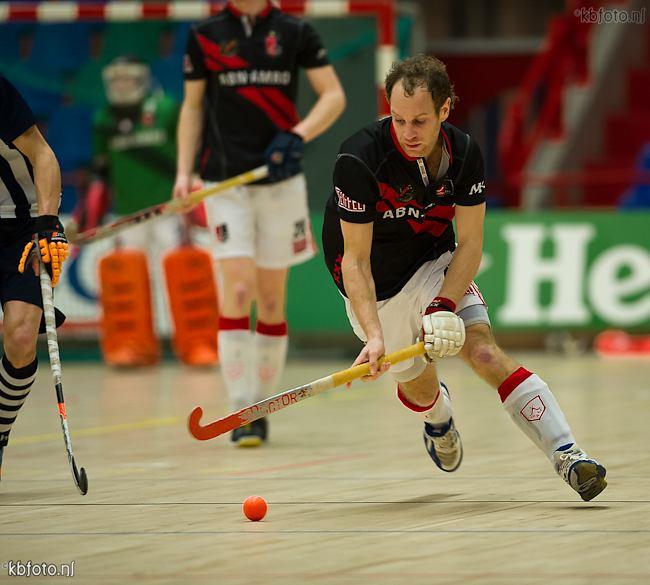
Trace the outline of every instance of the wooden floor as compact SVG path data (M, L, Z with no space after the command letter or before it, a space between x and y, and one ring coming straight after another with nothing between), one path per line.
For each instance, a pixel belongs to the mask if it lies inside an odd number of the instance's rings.
M549 463L512 424L495 394L454 358L441 368L454 397L457 424L464 440L465 460L459 471L448 475L435 468L423 449L420 421L397 403L389 379L343 391L334 390L271 416L271 444L256 450L234 450L225 438L199 443L188 435L185 416L197 404L204 406L208 421L227 413L224 390L216 374L167 365L147 371L120 373L98 365L64 364L64 384L76 457L88 471L90 490L86 497L78 495L70 476L48 371L43 367L31 397L22 412L5 455L0 504L0 581L8 580L6 562L75 563L74 583L139 583L290 584L553 584L650 584L650 364L641 362L603 362L592 356L571 357L529 354L517 356L546 379L563 406L581 445L608 468L609 487L594 501L586 504L556 476ZM291 362L282 385L290 388L347 366L348 362ZM250 494L261 494L270 504L266 520L255 524L242 517L241 502Z

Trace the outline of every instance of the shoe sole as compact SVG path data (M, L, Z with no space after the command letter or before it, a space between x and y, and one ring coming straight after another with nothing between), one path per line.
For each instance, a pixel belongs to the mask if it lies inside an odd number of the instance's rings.
M240 437L236 442L236 446L239 448L251 448L260 446L263 442L262 437L252 436Z
M593 462L586 461L576 463L571 471L576 476L577 482L577 492L584 501L590 501L602 492L607 487L607 482L605 478L606 470L603 466Z

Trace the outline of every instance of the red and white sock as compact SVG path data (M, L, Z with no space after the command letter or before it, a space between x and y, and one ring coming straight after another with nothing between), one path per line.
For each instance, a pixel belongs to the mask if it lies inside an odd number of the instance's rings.
M552 462L554 452L560 447L568 444L575 443L570 427L559 404L547 385L540 377L521 367L512 374L499 386L498 391L503 405L515 423L545 454Z
M218 339L221 371L233 409L238 410L250 405L252 401L253 360L251 355L254 350L252 333L249 329L250 321L248 317L235 319L220 316Z
M254 394L254 402L264 399L276 392L278 384L283 373L286 360L288 344L287 323L268 324L258 320L254 337L255 351L255 373L253 382Z
M420 406L410 402L402 392L400 385L398 383L397 388L397 397L404 406L410 410L421 414L427 423L437 426L446 424L452 416L451 402L448 396L441 387L435 400L430 405Z

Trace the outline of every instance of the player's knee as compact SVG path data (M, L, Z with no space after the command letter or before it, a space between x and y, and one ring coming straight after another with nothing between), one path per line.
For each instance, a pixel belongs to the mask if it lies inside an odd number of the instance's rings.
M37 333L31 324L24 322L5 330L4 343L5 352L10 362L17 368L23 367L32 362L35 356L36 343Z
M252 295L252 290L246 286L242 285L237 288L235 292L235 301L238 306L243 307L248 304Z
M432 404L436 399L439 391L437 387L410 387L406 391L400 383L400 388L409 401L419 406L427 406Z
M253 295L254 287L253 283L246 280L238 280L229 287L227 292L231 302L239 309L244 309L251 303Z
M259 306L260 312L266 315L275 315L283 306L283 302L279 298L272 296L274 297L265 297L257 300Z
M435 369L429 366L416 377L407 381L399 381L398 386L399 390L408 401L418 406L422 406L429 405L435 401L437 397L439 389L439 383Z
M486 339L482 339L470 345L468 357L470 362L475 369L488 369L498 364L499 354L497 346L492 340Z

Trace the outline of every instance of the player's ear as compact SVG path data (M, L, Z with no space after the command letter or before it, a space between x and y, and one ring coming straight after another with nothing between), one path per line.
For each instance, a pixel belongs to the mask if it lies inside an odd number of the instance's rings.
M444 122L448 117L450 113L451 107L451 99L447 98L441 107L439 111L439 114L440 122Z

